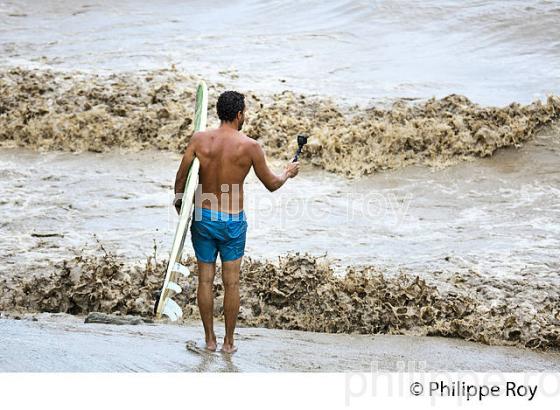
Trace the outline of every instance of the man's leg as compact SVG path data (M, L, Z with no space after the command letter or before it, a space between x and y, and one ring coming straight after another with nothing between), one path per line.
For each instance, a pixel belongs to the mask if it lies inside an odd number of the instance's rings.
M234 344L234 332L240 304L239 297L239 277L242 258L239 258L233 261L222 262L222 276L224 287L224 305L225 327L225 333L224 342L222 347L222 351L228 353L233 353L238 349Z
M198 270L199 274L198 279L197 300L200 314L203 324L205 333L206 347L208 350L215 351L217 347L216 338L213 327L213 283L216 267L215 263L205 263L198 261Z

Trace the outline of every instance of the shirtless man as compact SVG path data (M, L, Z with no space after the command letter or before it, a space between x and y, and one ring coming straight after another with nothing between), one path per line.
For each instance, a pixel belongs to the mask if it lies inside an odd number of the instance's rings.
M197 294L198 305L205 332L206 346L208 350L215 351L217 347L216 338L213 327L213 283L216 266L216 259L219 252L222 262L222 276L225 294L224 299L225 335L221 351L232 354L238 349L234 344L234 331L239 310L239 280L240 268L245 246L247 224L243 206L243 183L252 166L259 179L270 192L277 190L290 178L296 177L300 168L297 162L288 164L280 175L273 173L266 163L264 152L259 143L240 132L245 119L245 106L244 95L233 91L227 91L220 95L217 104L217 111L221 124L219 128L195 133L190 140L177 173L175 183L176 198L182 197L189 169L195 156L200 160L199 185L195 198L195 208L191 230L192 241L198 265L199 279ZM175 204L179 211L181 204L179 199Z

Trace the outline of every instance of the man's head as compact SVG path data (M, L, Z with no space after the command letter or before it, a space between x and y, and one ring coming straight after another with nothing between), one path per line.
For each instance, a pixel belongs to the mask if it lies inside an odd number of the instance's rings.
M217 113L219 118L222 122L237 123L237 129L241 131L245 118L245 99L244 95L235 91L225 91L219 96L217 104Z

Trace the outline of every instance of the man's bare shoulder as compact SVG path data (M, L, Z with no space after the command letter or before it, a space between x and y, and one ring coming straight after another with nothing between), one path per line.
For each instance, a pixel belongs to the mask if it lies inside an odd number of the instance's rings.
M198 140L205 137L216 133L216 130L214 129L206 129L208 130L198 131L194 132L191 138L191 142L193 140Z
M258 141L252 138L241 132L238 132L238 136L240 140L240 143L245 145L248 147L254 147L259 145Z
M216 130L212 129L207 130L194 132L190 139L189 143L192 147L193 148L203 146L205 141L209 140L210 136L216 133Z
M239 142L241 146L242 146L245 153L252 157L259 152L260 145L258 141L254 139L249 137L240 131L238 134L239 136Z
M194 132L191 137L189 141L190 146L191 145L194 145L201 137L203 133L204 132L199 131L198 132Z

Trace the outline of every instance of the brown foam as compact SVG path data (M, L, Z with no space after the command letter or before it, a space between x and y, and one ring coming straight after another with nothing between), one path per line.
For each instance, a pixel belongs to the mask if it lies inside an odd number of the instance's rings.
M289 92L267 96L261 96L248 92L249 117L245 131L264 145L269 156L281 159L290 159L296 148L295 135L304 131L311 137L301 159L329 171L350 176L358 176L384 169L391 169L417 163L442 165L469 158L489 156L499 148L520 145L532 137L536 130L559 116L560 97L549 97L546 103L536 102L529 105L512 104L502 108L478 106L459 94L412 104L404 100L397 101L389 108L340 107L327 99L312 99ZM173 71L162 70L146 73L116 74L104 76L72 72L68 73L16 68L0 72L0 144L22 146L43 150L91 151L100 152L116 148L135 149L155 148L183 152L191 133L191 120L194 108L194 89L198 78ZM216 125L214 106L217 95L223 89L210 85L210 125Z
M444 279L445 291L414 275L386 276L374 266L348 268L345 276L338 277L326 261L307 255L291 254L280 258L278 263L246 259L241 272L241 306L239 321L244 325L283 329L294 329L333 333L373 333L436 335L455 337L487 344L516 345L544 349L560 349L560 307L557 302L560 292L557 287L533 280L528 281L488 279L472 273L450 273ZM60 263L50 275L30 278L17 277L0 282L0 310L60 312L84 315L92 311L151 317L155 293L161 286L165 264L149 257L145 266L130 266L109 252L99 256L83 256ZM198 318L195 287L198 279L194 275L179 284L184 288L192 288L174 298L183 308L185 317ZM218 273L215 285L215 316L222 316L223 289ZM196 273L196 264L192 258L184 262Z

